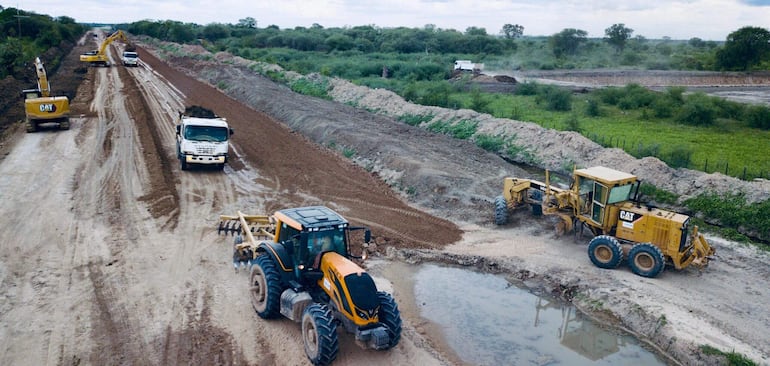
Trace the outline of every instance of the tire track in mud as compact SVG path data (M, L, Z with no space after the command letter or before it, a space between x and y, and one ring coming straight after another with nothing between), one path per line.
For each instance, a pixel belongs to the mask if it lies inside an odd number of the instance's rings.
M161 227L172 230L177 227L180 213L179 208L179 194L176 188L176 181L171 168L172 164L161 148L164 144L156 128L157 124L152 113L147 112L151 110L144 94L140 90L135 79L121 66L118 70L121 79L124 83L124 91L127 108L134 121L142 148L144 159L149 175L149 192L145 193L139 200L148 203L151 215L155 218L168 216L168 220Z

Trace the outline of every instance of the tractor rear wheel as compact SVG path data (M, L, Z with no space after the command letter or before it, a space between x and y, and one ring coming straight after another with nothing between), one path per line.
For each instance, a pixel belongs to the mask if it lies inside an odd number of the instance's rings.
M497 196L494 203L495 205L495 223L498 225L505 225L508 221L508 211L507 202L503 196Z
M638 244L631 248L628 255L628 264L634 273L640 276L651 278L657 277L663 270L665 266L665 261L662 251L656 246L649 243L641 243L643 244Z
M252 263L250 275L250 297L252 306L257 314L261 317L266 319L276 317L280 315L280 298L281 292L280 277L275 265L270 256L264 254L257 257Z
M377 293L380 306L378 316L380 323L386 326L389 337L389 341L388 345L385 349L389 349L396 346L400 340L402 328L402 321L398 307L395 301L391 295L381 291Z
M595 266L606 269L613 269L617 268L622 260L623 253L622 248L615 237L603 235L593 238L590 242L588 248L588 253L589 257Z
M339 350L337 327L335 323L331 312L327 306L323 304L315 303L308 306L305 310L302 317L302 334L306 355L313 365L330 365L335 359Z

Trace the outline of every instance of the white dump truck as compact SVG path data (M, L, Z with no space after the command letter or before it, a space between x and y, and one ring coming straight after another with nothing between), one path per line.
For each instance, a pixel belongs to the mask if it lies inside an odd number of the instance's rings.
M124 51L121 58L123 66L130 66L134 67L138 66L139 57L137 52L129 51Z
M178 159L182 170L187 170L193 165L213 167L223 169L228 160L229 140L234 131L228 125L225 118L218 117L211 110L195 106L186 108L185 112L179 114L179 122L176 126L176 143Z
M454 64L454 70L459 71L465 71L477 73L483 71L484 67L484 63L474 63L470 60L456 60Z

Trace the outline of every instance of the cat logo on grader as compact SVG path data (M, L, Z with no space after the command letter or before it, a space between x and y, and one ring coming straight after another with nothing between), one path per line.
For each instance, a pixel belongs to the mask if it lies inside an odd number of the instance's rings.
M574 230L582 234L583 228L588 228L594 236L588 247L589 258L597 267L612 269L618 267L625 255L632 271L638 275L651 278L659 275L668 263L681 270L691 265L704 268L715 251L698 231L698 227L691 224L689 216L648 206L642 207L639 201L640 182L636 176L601 166L583 169L576 169L573 173L573 182L569 190L550 185L550 174L546 171L546 182L516 178L504 178L503 194L495 198L495 220L498 225L507 223L510 210L529 205L535 214L552 215L558 217L557 231L561 234Z

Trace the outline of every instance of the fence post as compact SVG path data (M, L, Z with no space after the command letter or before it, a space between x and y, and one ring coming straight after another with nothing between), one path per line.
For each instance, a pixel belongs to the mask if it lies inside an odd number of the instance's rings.
M726 162L725 165L725 175L729 175L728 173L729 163L730 162Z
M708 173L708 159L707 157L705 163L704 168L704 172Z
M743 178L742 178L745 182L746 178L747 168L748 167L744 166L743 173Z

